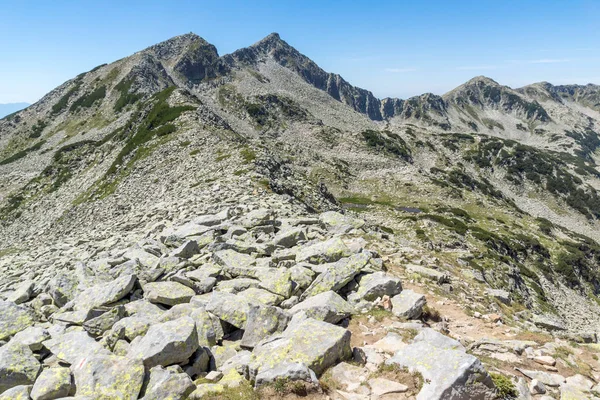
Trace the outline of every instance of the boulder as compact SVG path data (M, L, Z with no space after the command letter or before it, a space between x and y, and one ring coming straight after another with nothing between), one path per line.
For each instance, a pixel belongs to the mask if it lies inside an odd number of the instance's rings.
M266 305L270 305L275 306L281 303L284 299L283 297L260 288L249 288L238 293L240 297L248 300L248 302Z
M450 282L450 277L447 273L439 271L438 270L413 264L407 264L406 267L407 271L411 273L417 274L434 281L439 284L448 283Z
M19 304L23 303L27 301L31 298L32 292L34 288L34 283L31 279L23 282L8 296L7 295L7 300L16 303L14 304Z
M311 371L304 363L283 363L271 369L266 368L261 370L257 375L255 379L255 387L273 383L279 380L290 381L296 381L300 380L310 382L312 379Z
M50 336L47 330L41 327L34 327L32 326L14 335L9 344L20 344L28 346L32 351L40 351L43 347L42 343L46 340L50 338Z
M144 366L150 368L158 365L167 366L176 363L185 361L195 352L199 345L195 323L193 319L189 317L184 317L176 320L152 325L144 337L139 338L132 342L128 354L129 358L139 358L143 360Z
M285 268L256 268L256 275L260 282L260 287L270 292L286 298L290 297L292 293L293 285L290 271Z
M148 371L150 375L143 400L162 400L166 399L175 400L182 400L187 399L190 394L196 389L196 385L191 380L188 374L180 372L176 372L170 369L166 369L161 366L155 366Z
M98 355L83 359L80 363L71 367L74 377L77 396L91 396L94 398L136 400L141 390L144 378L144 366L141 360L137 359L112 355Z
M210 300L206 306L206 311L207 311L217 316L222 320L240 329L245 329L247 319L250 307L247 301L242 297L232 294L216 291L211 293L211 297Z
M259 342L273 334L281 332L285 329L291 317L279 308L272 306L262 306L250 305L246 326L240 345L246 348L254 348Z
M84 331L72 331L54 337L48 340L43 343L46 348L59 359L71 365L77 364L82 358L90 358L97 355L110 355L110 352L97 342Z
M495 398L495 387L491 378L479 360L466 352L465 348L458 342L429 328L421 331L414 339L412 343L396 353L393 357L386 361L386 364L394 364L421 373L425 381L421 390L417 396L417 400L467 399L484 400Z
M369 373L367 369L344 362L342 362L330 369L331 377L339 386L345 390L352 392L356 391L367 380Z
M30 395L33 400L50 400L68 396L71 390L72 385L70 368L60 367L44 369L36 380Z
M411 290L405 290L391 299L392 307L392 311L395 316L406 319L416 319L420 317L427 300L424 295L416 293Z
M537 327L553 331L563 330L567 329L563 321L559 319L559 317L547 315L543 315L533 314L532 321Z
M352 218L335 211L328 211L319 215L319 220L326 228L332 232L337 233L344 233L348 232L353 229L357 229L363 227L365 222L363 220Z
M173 251L171 254L174 257L188 259L199 253L200 253L200 248L196 240L188 240Z
M296 261L301 262L305 261L314 264L329 263L337 261L345 257L349 257L352 253L340 238L333 238L326 241L306 246L299 250L296 255Z
M0 301L0 340L6 340L15 334L33 325L33 317L30 311L26 308L9 301Z
M348 297L349 302L357 303L364 300L367 301L373 301L386 295L392 297L398 294L402 291L402 286L400 280L392 277L383 272L376 272L376 273L364 275L359 278L359 286L355 293L350 294Z
M295 246L299 243L297 242L306 240L306 234L304 228L292 228L292 229L281 231L277 234L273 240L273 245L286 248L290 248Z
M305 319L293 320L282 334L271 337L268 341L264 341L254 348L252 362L249 366L250 375L253 380L263 369L273 369L289 363L303 363L317 374L321 374L329 367L340 361L351 357L352 351L350 345L350 332L346 329L321 321L307 318Z
M239 253L230 249L213 252L213 259L227 271L234 276L243 275L245 271L249 270L252 266L256 264L256 259L250 255Z
M0 347L0 393L19 385L28 385L33 384L41 368L40 362L34 356L29 347L21 344L8 344Z
M339 295L332 291L327 291L308 298L294 306L290 310L291 315L301 312L305 312L308 317L335 324L345 318L349 317L354 311L353 307L349 304Z
M508 291L500 289L487 289L487 293L488 295L497 299L503 303L507 305L510 305L511 301L510 297L510 293Z
M390 394L399 393L403 393L409 390L406 385L386 379L382 378L373 378L368 381L368 385L370 386L372 395L379 397Z
M342 259L336 262L329 264L324 272L319 275L311 284L302 295L301 300L324 292L331 291L338 291L352 280L363 269L370 259L370 255L366 253L359 253L348 258Z
M154 282L143 285L144 294L144 298L153 303L161 304L169 306L172 306L183 303L187 303L195 294L194 290L178 282L166 281L162 282Z
M126 296L132 289L137 280L136 275L126 275L109 282L103 283L89 288L80 293L72 300L73 308L76 310L88 310L116 302Z
M19 385L5 391L0 394L0 400L30 400L30 394L32 387L31 385Z

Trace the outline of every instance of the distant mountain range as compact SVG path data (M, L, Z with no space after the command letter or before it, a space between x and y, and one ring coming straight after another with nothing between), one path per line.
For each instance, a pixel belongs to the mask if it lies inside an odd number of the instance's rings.
M31 104L24 102L20 102L18 103L8 103L0 104L0 118L3 118L5 116L28 107Z

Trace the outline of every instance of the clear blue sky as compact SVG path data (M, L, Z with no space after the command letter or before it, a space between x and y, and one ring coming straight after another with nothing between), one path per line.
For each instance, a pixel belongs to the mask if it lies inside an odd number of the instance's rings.
M370 90L380 97L392 96L404 98L426 92L441 94L477 75L485 75L513 87L544 80L557 84L600 82L600 0L561 0L397 1L390 0L368 1L261 1L152 1L107 0L101 1L18 1L0 0L0 103L23 101L33 102L64 81L99 64L113 61L178 34L194 32L215 45L221 55L249 45L272 32L279 32L282 38L315 61L325 70L339 73L351 83Z

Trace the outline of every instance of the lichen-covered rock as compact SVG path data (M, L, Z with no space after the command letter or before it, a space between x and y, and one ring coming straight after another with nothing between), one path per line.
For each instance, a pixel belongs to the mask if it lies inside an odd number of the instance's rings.
M315 279L302 295L300 299L304 299L328 291L337 291L343 287L353 279L363 269L370 259L369 253L360 253L327 265L327 269Z
M294 363L303 363L317 374L321 374L327 368L333 365L338 361L351 357L352 351L350 345L350 331L328 323L309 318L297 320L293 320L282 334L274 336L267 341L263 342L254 348L252 360L249 366L250 375L253 380L263 369L273 369L285 364Z
M87 310L113 303L121 299L131 291L138 278L134 275L126 275L109 282L100 284L89 288L80 293L72 300L74 310Z
M8 344L0 347L0 393L1 393L16 386L33 384L41 368L40 362L34 356L29 347L21 344Z
M225 391L225 386L218 384L213 384L206 383L197 385L196 389L190 394L189 399L192 400L198 400L205 399L209 395L213 396L217 396Z
M354 311L353 307L339 295L331 290L308 298L290 309L290 314L295 314L303 311L308 317L335 324L345 318L349 317Z
M170 369L166 369L161 366L156 366L150 369L150 375L143 400L162 400L166 399L175 400L182 400L187 399L190 394L197 388L191 380L188 374L174 371Z
M68 396L71 389L72 382L71 379L71 372L68 368L60 367L44 369L35 382L30 395L33 400L51 400Z
M291 296L293 285L290 271L285 268L256 268L256 277L260 280L260 287L270 292L281 296L288 299Z
M60 359L72 365L77 364L81 359L101 355L110 355L110 352L97 342L85 332L79 331L74 331L59 335L48 340L43 343L46 348Z
M286 248L290 248L296 246L300 240L301 241L306 240L306 234L304 228L294 228L286 230L280 231L273 240L274 245Z
M405 290L391 299L392 307L392 311L395 316L406 319L417 319L422 313L423 308L426 303L426 299L424 295L416 293L411 290Z
M96 398L136 400L141 390L144 378L144 365L140 359L131 358L111 355L99 355L83 359L80 363L71 367L74 377L77 396L92 396Z
M296 262L301 262L306 261L315 264L328 263L337 261L352 254L350 250L340 238L333 238L331 239L304 247L297 252L296 257Z
M242 297L233 294L215 291L209 296L211 296L210 300L206 306L206 311L207 311L217 316L222 320L240 329L245 329L247 319L250 307L248 302Z
M30 400L30 393L33 385L19 385L0 393L0 400Z
M290 381L296 381L300 380L309 382L313 379L310 369L303 363L293 362L295 363L284 363L270 369L268 368L262 368L255 378L255 386L258 387L267 384L273 383L279 380Z
M0 340L6 340L15 334L29 327L33 324L33 317L30 311L26 308L9 301L0 301Z
M117 306L99 316L84 322L83 326L87 331L93 335L99 336L109 329L124 316L124 308L121 306Z
M139 358L143 360L144 365L148 368L158 365L167 366L176 363L185 361L195 352L199 345L195 324L194 320L188 317L184 317L176 320L157 324L151 326L146 335L131 343L128 356L132 358Z
M200 252L200 248L196 240L188 240L172 252L172 256L181 258L188 259L192 257Z
M33 351L40 351L43 347L43 342L48 339L50 336L47 330L41 327L32 326L14 335L10 342L12 344L20 343L27 346Z
M162 304L169 306L172 306L183 303L187 303L195 294L194 290L178 282L166 281L162 282L154 282L143 285L144 297L149 301L153 303Z
M319 219L321 223L327 227L331 231L337 233L345 233L353 229L361 228L365 223L363 220L352 218L335 211L328 211L319 215Z
M249 310L248 317L243 337L240 343L242 347L251 348L255 347L260 341L275 333L282 332L286 327L290 319L289 315L278 307L268 306L259 306L251 305Z
M245 271L249 270L251 266L256 265L256 259L250 255L239 253L230 249L225 250L217 251L213 254L213 258L217 263L223 267L223 269L235 276L243 275Z
M358 289L353 293L348 296L348 300L355 303L364 300L369 301L373 301L380 297L386 295L391 297L394 296L402 291L401 281L398 279L390 276L383 272L377 272L372 274L367 274L361 277L360 276Z
M421 373L425 381L421 390L417 396L417 400L464 399L487 400L496 399L495 387L492 380L479 360L466 352L465 348L458 342L431 329L423 329L414 339L412 343L396 353L386 364L395 364Z
M271 305L275 306L281 303L284 299L282 296L275 294L263 289L259 288L249 288L238 293L239 296L248 300L249 302L254 303L267 305Z

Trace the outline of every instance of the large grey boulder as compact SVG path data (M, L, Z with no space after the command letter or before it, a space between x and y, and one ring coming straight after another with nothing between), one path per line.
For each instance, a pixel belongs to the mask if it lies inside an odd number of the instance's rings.
M151 326L145 336L137 339L132 342L128 353L128 357L142 359L145 366L149 368L159 365L166 366L176 363L185 361L195 352L199 345L195 323L193 319L189 317L184 317L176 320L162 323Z
M398 294L402 291L402 286L400 280L390 276L383 272L375 272L377 273L363 275L359 280L359 285L357 291L348 295L348 301L356 303L364 300L369 301L373 301L385 295L392 297Z
M231 214L231 210L229 208L225 208L216 214L208 214L197 217L192 221L196 224L206 226L213 226L218 225L229 218Z
M567 329L563 321L556 316L534 314L532 318L532 322L538 327L549 330L554 331L565 330Z
M352 280L363 269L370 259L369 253L360 253L327 265L327 269L315 279L302 295L301 300L324 292L331 291L338 291Z
M355 309L339 295L331 290L308 298L290 309L290 314L296 314L303 311L308 317L335 324L345 318L349 317Z
M293 284L291 278L291 274L289 270L285 268L256 268L256 275L260 282L260 287L270 292L281 296L288 299L292 294Z
M199 253L200 253L200 248L196 240L188 240L180 246L174 250L171 254L173 257L177 257L181 258L188 259Z
M248 366L252 380L263 370L274 369L289 363L303 363L317 374L320 374L340 360L348 359L352 353L350 345L350 331L328 323L309 318L293 320L282 334L274 336L268 340L264 341L254 348L252 363Z
M286 230L281 231L273 238L273 245L282 247L286 248L290 248L295 246L299 243L297 242L306 240L306 234L304 228L294 228Z
M29 327L33 324L33 317L30 311L26 308L9 301L0 301L0 340L6 340L15 334Z
M240 344L242 347L251 348L255 347L259 342L273 334L281 332L285 329L290 319L289 315L278 307L268 306L263 306L251 305L249 310L248 317L243 337Z
M89 288L80 293L72 300L73 308L76 310L88 310L115 302L126 296L132 289L137 280L136 275L126 275L109 282L103 283Z
M11 294L7 296L7 300L15 303L16 304L20 304L28 301L31 297L34 287L34 283L31 279L23 282L19 285L17 287Z
M300 263L304 261L315 264L328 263L337 261L352 254L351 250L348 248L340 238L333 238L326 241L306 246L299 250L296 255L296 261Z
M258 304L271 305L275 306L280 304L284 299L282 296L272 293L264 289L251 287L242 291L236 294L241 297L248 300L249 303L254 303Z
M218 264L222 266L224 270L228 272L233 276L245 275L252 266L256 264L256 259L249 255L237 252L230 249L213 252L213 258Z
M447 273L439 271L438 270L413 264L407 264L406 268L408 272L417 274L437 282L437 283L441 284L450 282L450 277Z
M12 338L9 343L11 344L15 344L19 343L27 346L33 351L40 351L43 347L42 343L46 340L50 338L48 331L42 327L32 326L16 334Z
M81 331L72 331L57 336L44 342L44 346L48 349L61 360L72 365L77 364L82 358L90 358L99 355L110 355L110 352L97 342L85 332Z
M60 367L44 369L36 380L30 395L33 400L51 400L68 396L72 386L71 375L70 368Z
M175 372L172 368L166 369L161 366L156 366L150 369L150 375L143 400L162 400L166 399L175 400L182 400L187 399L190 394L195 390L196 386L191 380L189 375L183 372Z
M353 229L361 228L365 223L363 220L352 218L335 211L328 211L319 215L319 220L326 228L332 232L337 233L345 233L350 231Z
M313 378L310 369L303 363L292 362L294 363L286 363L280 364L273 368L263 368L257 375L255 379L255 387L258 387L267 384L273 383L279 380L290 381L296 381L300 380L310 382Z
M71 367L74 377L77 396L92 396L93 398L135 400L137 399L143 384L144 376L144 366L141 360L139 359L110 355L101 355L83 359L80 363Z
M165 281L163 282L154 282L143 285L144 294L144 298L153 303L161 304L169 306L172 306L183 303L187 303L195 294L194 290L180 283L171 281Z
M222 292L213 292L210 296L210 300L206 306L206 311L210 312L218 317L222 320L240 329L245 329L250 307L249 303L243 298L233 294Z
M0 393L0 400L30 400L30 393L33 385L19 385Z
M431 329L423 329L414 339L412 344L406 346L386 362L386 364L394 364L421 373L425 381L421 390L417 396L417 400L471 399L476 400L490 400L496 398L495 387L491 378L479 360L466 352L465 348L458 342Z
M424 295L416 293L411 290L405 290L391 299L392 307L392 311L395 316L406 319L416 319L420 317L427 300Z
M17 344L8 344L0 347L0 393L19 385L28 385L33 384L41 368L40 362L34 356L28 346Z
M57 307L61 307L68 303L68 302L74 298L79 283L76 276L73 274L68 274L64 272L60 272L51 278L47 285L46 290L53 300Z

